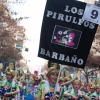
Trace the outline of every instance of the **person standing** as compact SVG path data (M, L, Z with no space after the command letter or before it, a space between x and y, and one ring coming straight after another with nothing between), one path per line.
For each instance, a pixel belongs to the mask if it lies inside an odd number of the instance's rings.
M67 96L68 98L68 100L81 100L85 99L86 100L90 100L90 97L86 95L83 91L80 90L81 86L81 80L77 79L75 79L72 83L72 89L68 89L70 90L64 92L64 96Z
M36 94L35 96L37 100L57 100L59 97L60 92L59 94L60 90L60 88L59 83L56 83L57 81L58 76L60 68L59 64L55 63L52 62L52 66L51 64L50 68L48 68L47 78L48 79L40 83L39 88L39 89ZM57 85L56 91L55 93L55 88Z
M2 90L0 93L1 97L5 100L15 100L16 98L16 96L20 91L18 86L17 83L14 78L15 76L15 71L8 68L7 69L5 73L6 73L6 79L2 81L2 85L1 83L0 89Z

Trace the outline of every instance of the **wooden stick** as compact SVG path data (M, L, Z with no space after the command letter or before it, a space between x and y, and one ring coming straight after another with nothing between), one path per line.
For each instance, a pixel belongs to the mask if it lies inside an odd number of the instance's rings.
M61 71L62 71L63 68L60 64L60 68L57 80L54 93L56 93L58 81L59 81Z

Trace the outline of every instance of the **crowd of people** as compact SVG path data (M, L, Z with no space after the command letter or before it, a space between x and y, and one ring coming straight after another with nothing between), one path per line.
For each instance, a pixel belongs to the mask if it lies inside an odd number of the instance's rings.
M23 70L24 69L20 68L16 70L13 69L14 66L12 62L10 62L5 71L1 70L3 69L3 66L1 62L0 65L0 100L100 100L100 83L97 83L95 86L92 82L90 83L83 82L82 80L78 79L78 77L74 77L74 80L68 72L68 70L66 75L62 75L60 72L60 65L56 63L52 63L51 67L48 68L48 72L46 74L42 74L39 76L35 74L32 74L28 69L26 74Z

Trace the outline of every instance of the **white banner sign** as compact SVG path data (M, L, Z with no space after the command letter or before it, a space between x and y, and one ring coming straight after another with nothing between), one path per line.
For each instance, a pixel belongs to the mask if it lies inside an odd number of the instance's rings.
M93 5L87 4L82 18L83 19L97 24L100 24L100 7L95 6Z

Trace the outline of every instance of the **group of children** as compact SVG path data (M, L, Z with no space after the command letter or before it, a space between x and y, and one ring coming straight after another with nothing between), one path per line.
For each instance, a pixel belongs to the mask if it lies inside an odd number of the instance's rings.
M73 79L72 79L71 75L67 73L68 74L64 77L61 76L58 78L60 68L59 64L52 64L52 65L49 69L48 67L48 71L46 75L47 77L44 81L43 79L39 85L39 89L35 94L35 96L36 100L100 100L100 83L99 83L96 85L95 85L92 83L89 84L89 83L84 82L76 77ZM59 79L59 80L57 84L57 79Z
M29 70L27 70L27 74L26 72L25 74L22 68L20 68L16 70L14 70L13 66L14 68L14 66L12 62L11 63L10 62L8 66L7 66L5 71L3 71L3 66L1 62L0 65L0 100L35 100L34 97L34 93L37 91L38 87L39 82L40 84L41 78L38 78L38 76L31 74Z
M24 73L23 69L21 68L17 70L13 70L13 65L11 62L7 67L5 71L3 72L2 68L3 68L1 63L0 66L0 100L100 100L100 83L99 83L96 85L95 85L92 83L86 83L82 81L76 77L73 79L69 73L67 72L66 76L63 77L60 72L60 75L59 76L60 65L52 62L51 66L48 68L48 72L44 75L42 75L39 77L34 74L31 74L30 71L27 71L27 73Z

